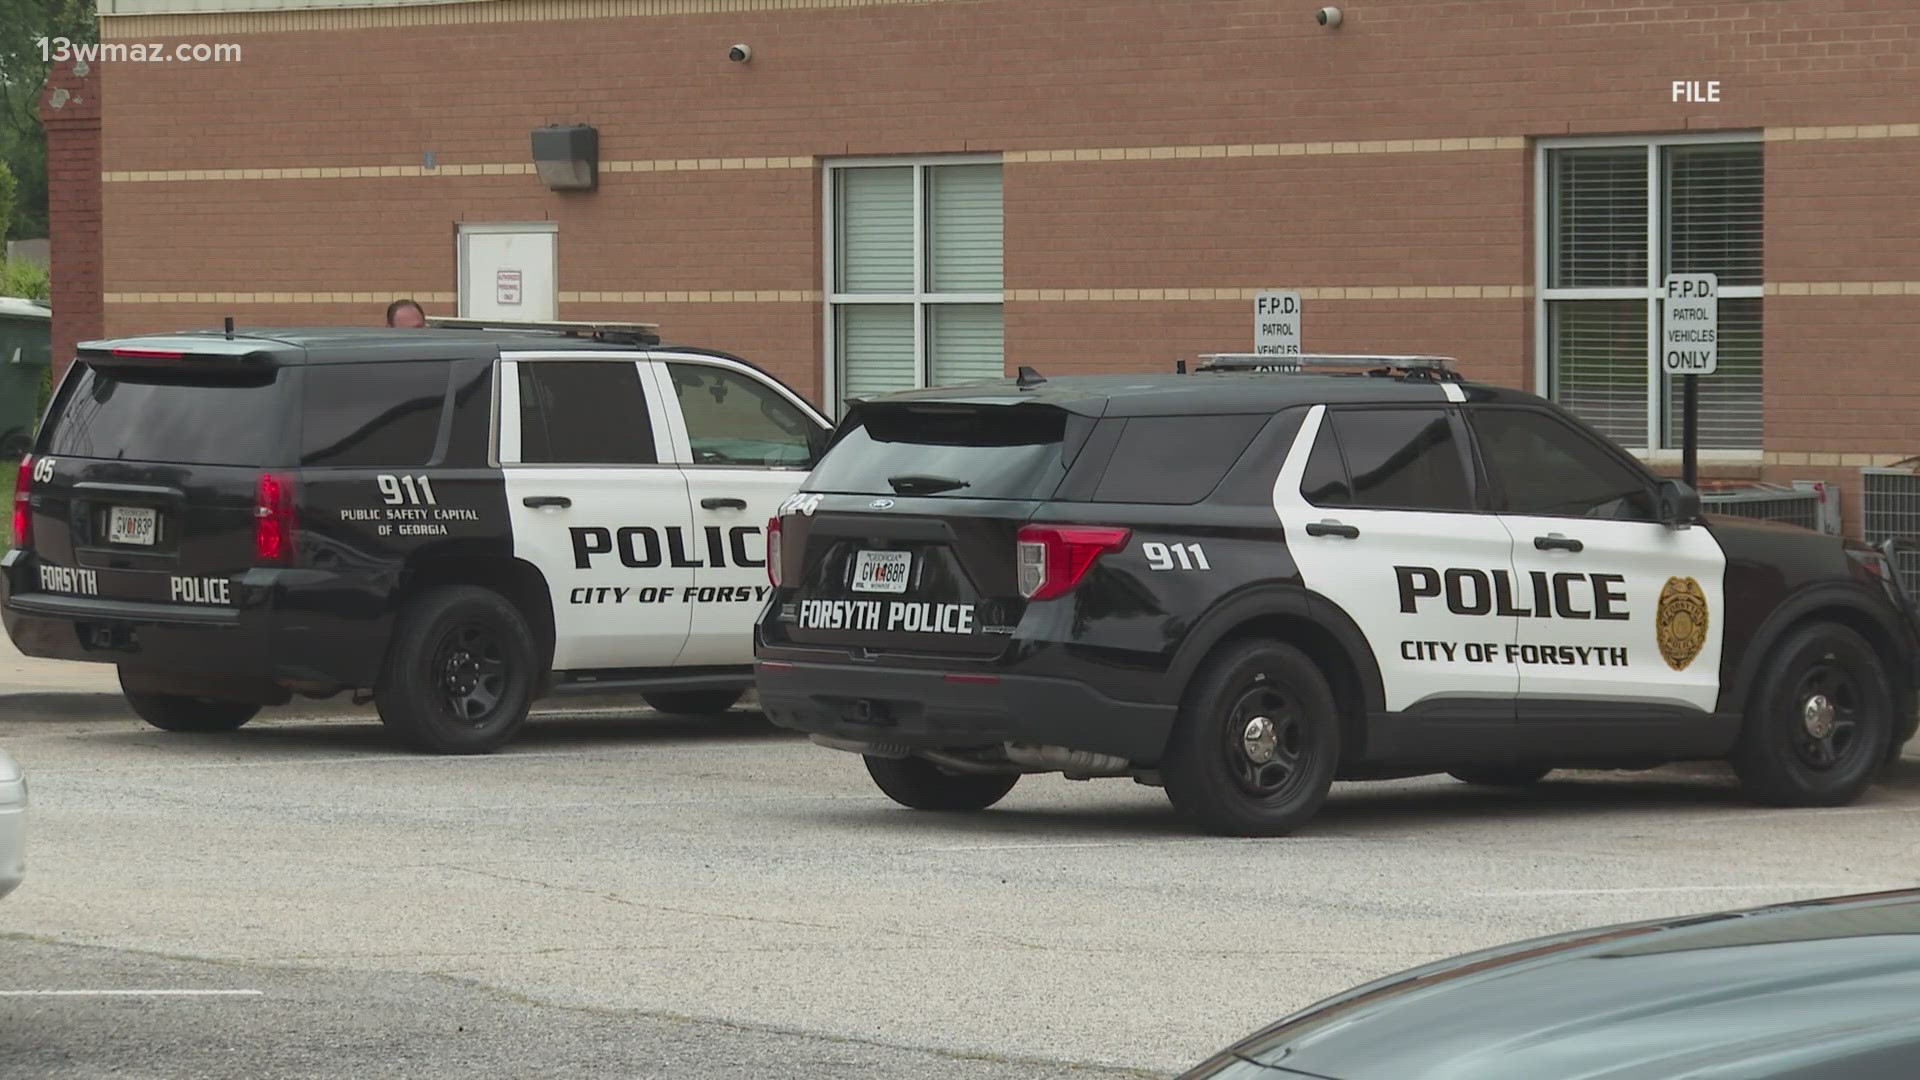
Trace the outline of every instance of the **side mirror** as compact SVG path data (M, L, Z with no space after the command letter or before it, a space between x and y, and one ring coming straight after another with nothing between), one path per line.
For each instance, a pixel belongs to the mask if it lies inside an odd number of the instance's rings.
M1679 480L1668 479L1662 480L1657 490L1659 521L1670 528L1679 529L1688 528L1697 521L1701 510L1701 501L1698 492L1689 485Z

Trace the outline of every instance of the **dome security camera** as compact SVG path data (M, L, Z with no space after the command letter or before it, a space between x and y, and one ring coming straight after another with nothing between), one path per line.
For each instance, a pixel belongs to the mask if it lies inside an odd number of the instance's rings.
M1321 26L1336 28L1341 25L1343 17L1340 8L1332 6L1327 6L1319 9L1316 13L1316 20Z
M729 49L728 58L732 61L738 63L746 63L752 58L752 48L746 44L735 44Z

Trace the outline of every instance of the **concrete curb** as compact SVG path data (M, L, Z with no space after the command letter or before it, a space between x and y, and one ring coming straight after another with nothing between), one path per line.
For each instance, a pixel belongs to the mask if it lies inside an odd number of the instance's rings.
M119 693L104 693L44 691L0 694L0 722L11 720L138 720ZM651 711L637 691L616 693L552 695L535 701L532 713L567 713L605 709L617 709L635 712ZM284 706L272 706L263 711L262 719L281 717L336 717L355 716L378 720L373 704L354 705L348 695L335 698L319 700L298 698ZM735 708L758 709L757 697L751 690Z

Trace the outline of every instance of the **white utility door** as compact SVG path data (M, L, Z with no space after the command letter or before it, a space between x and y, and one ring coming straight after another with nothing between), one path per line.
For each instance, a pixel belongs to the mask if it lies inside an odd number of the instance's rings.
M459 315L464 318L491 318L520 321L554 321L558 316L557 224L550 222L516 224L464 224L459 227L458 250L460 288Z
M678 662L683 666L742 665L752 663L753 626L771 591L766 568L766 526L782 501L797 490L807 475L828 424L811 406L746 366L720 358L656 353L660 397L671 404L668 417L677 458L684 466L695 533L700 539L688 640Z
M517 557L539 568L550 588L556 634L554 671L574 671L670 667L676 662L688 636L698 543L693 535L685 477L672 460L664 407L655 390L650 361L627 355L557 354L502 362L499 448Z

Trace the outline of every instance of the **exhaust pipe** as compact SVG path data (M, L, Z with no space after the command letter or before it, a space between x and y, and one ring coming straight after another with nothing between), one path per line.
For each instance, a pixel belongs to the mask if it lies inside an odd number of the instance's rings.
M1044 771L1058 771L1073 776L1115 776L1127 774L1130 762L1124 758L1063 747L1006 743L1005 752L1010 761L1025 768Z

